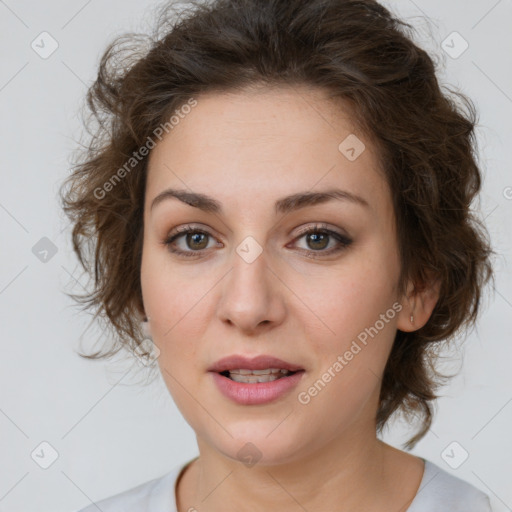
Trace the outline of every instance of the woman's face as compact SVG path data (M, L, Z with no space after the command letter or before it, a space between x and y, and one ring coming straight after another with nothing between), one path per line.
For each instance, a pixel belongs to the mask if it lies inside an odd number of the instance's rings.
M237 460L251 455L261 463L274 464L297 460L334 443L349 441L351 446L363 445L375 432L375 420L382 375L396 331L410 314L396 292L400 268L391 195L370 142L355 130L344 108L329 102L318 90L282 88L262 92L204 95L152 151L149 160L144 215L144 241L141 275L144 304L153 340L160 352L158 363L169 391L202 445ZM266 383L242 383L232 379L257 380L234 372L223 376L211 369L222 358L238 355L250 359L260 356L276 357L285 363L262 362L263 368L301 369ZM168 189L201 195L201 200L168 194L153 200ZM335 190L343 191L320 200L297 197ZM228 369L250 369L251 363L227 363Z

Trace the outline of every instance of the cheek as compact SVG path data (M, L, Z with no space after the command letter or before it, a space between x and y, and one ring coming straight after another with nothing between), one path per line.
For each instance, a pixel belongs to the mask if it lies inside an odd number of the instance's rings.
M318 357L311 379L301 391L305 392L304 399L315 403L309 410L328 408L334 403L344 402L344 411L340 410L333 414L341 421L349 420L345 417L347 412L353 413L376 393L396 332L397 303L393 294L393 280L397 271L390 263L391 257L374 258L360 256L338 271L335 276L321 282L321 286L313 288L309 292L307 304L315 314L309 312L304 323L305 338Z
M351 273L351 278L338 285L332 285L324 290L325 294L318 294L318 303L323 305L317 312L323 323L319 323L314 316L309 315L314 319L305 323L305 338L317 357L317 362L310 377L299 390L298 400L307 416L324 417L326 411L330 411L333 432L352 422L354 418L359 417L359 412L378 396L381 379L392 345L396 331L395 323L396 311L388 286L376 280L377 276L367 272L362 279Z
M300 282L295 282L294 291L301 298L310 311L302 317L307 320L305 325L311 332L324 332L327 339L337 339L341 342L356 337L362 330L373 325L394 303L394 282L396 271L384 258L375 259L371 256L360 255L327 275L303 278Z
M144 250L141 268L141 282L143 299L147 314L151 316L152 329L167 332L193 309L199 303L208 286L208 276L198 278L193 275L193 264L183 267L171 265L171 259L164 249L152 247Z
M143 273L142 282L144 303L147 312L151 318L150 322L153 341L160 351L158 362L160 372L173 399L188 421L195 410L187 390L196 389L199 384L198 362L200 358L199 347L195 341L201 339L207 314L204 309L206 302L200 300L204 295L204 291L192 285L175 272L164 270L156 264L151 265L148 257L148 264Z
M193 341L200 338L202 329L201 318L205 318L204 303L200 300L204 293L199 283L191 281L169 267L168 261L155 251L148 251L143 257L141 269L141 281L143 300L146 314L150 316L150 324L153 341L160 351L158 360L163 376L170 386L174 387L173 380L170 375L182 380L179 370L188 367L196 358L196 347Z
M164 251L150 248L143 255L141 270L141 281L144 304L147 313L150 317L151 334L154 342L160 351L158 362L163 377L169 390L178 404L184 407L189 407L190 398L184 389L198 389L204 374L204 362L212 359L207 355L211 347L203 346L201 340L205 340L207 331L210 326L214 309L212 298L215 292L215 286L220 283L219 274L213 271L203 271L198 273L197 267L193 262L189 264L171 265L171 259Z

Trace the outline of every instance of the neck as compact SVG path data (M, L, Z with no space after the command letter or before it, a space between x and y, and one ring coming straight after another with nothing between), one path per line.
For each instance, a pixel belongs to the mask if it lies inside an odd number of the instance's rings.
M369 439L359 432L357 436L344 436L326 444L320 449L284 464L259 464L249 467L222 454L198 438L200 456L188 469L188 480L178 501L178 511L200 510L207 512L228 512L246 509L249 502L252 510L264 510L268 512L287 510L292 508L310 510L364 511L382 510L383 498L389 499L392 494L389 487L392 455L397 451L378 440L375 435Z

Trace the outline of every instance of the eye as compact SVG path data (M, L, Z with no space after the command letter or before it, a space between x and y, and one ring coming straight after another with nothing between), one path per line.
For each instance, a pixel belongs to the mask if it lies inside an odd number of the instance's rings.
M335 231L325 228L325 225L315 225L301 230L299 237L295 238L294 242L304 238L309 249L299 248L305 255L311 258L317 258L333 254L339 252L347 247L352 243L351 239L344 235ZM179 229L177 233L171 233L163 243L171 253L187 257L199 257L206 249L220 245L214 242L211 246L209 243L213 237L209 232L193 226L185 226Z
M172 234L163 242L170 252L187 257L199 256L197 255L208 248L209 238L213 238L211 234L194 226L186 226L178 229L179 233ZM181 242L181 245L177 242Z
M301 235L294 240L298 240L304 239L308 248L300 250L303 251L310 257L320 257L333 254L339 252L347 247L352 243L351 239L344 235L335 231L325 228L324 225L316 225L301 230Z

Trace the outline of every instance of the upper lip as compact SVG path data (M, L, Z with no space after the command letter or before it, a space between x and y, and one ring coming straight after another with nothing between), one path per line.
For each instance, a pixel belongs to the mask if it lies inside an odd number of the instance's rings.
M223 372L229 370L239 369L260 370L271 368L285 369L291 371L296 371L304 369L295 364L290 363L269 355L261 355L251 358L241 355L231 355L221 359L208 368L208 371L217 372Z

